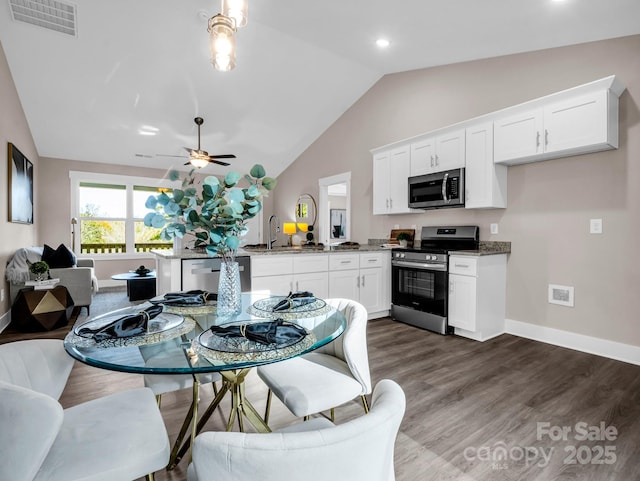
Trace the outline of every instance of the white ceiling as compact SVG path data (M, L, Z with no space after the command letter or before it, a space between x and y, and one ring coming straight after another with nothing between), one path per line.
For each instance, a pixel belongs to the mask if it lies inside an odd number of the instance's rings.
M249 0L249 24L237 32L237 67L229 73L216 72L209 63L207 19L220 11L218 0L77 0L77 38L12 20L8 0L0 8L0 37L39 155L56 158L160 168L180 167L185 159L155 156L159 154L184 155L183 146L197 147L195 116L203 116L202 148L212 153L236 153L232 166L241 172L260 161L272 176L278 175L384 74L470 60L640 33L640 0L388 0ZM382 35L393 43L383 52L373 42ZM210 164L204 171L220 174L230 169ZM155 136L139 135L140 129L158 129Z

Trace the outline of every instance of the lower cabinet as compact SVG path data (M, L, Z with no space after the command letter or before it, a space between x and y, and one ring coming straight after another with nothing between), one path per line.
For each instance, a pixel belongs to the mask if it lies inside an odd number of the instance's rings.
M480 256L449 256L449 289L448 322L450 326L454 327L455 334L480 341L484 341L504 333L506 290L506 254Z
M274 295L285 295L292 291L309 291L319 298L328 298L328 255L300 254L291 256L281 255L251 256L252 286L253 291L265 290Z
M366 308L370 319L388 315L390 306L390 253L384 252L360 252L324 254L268 255L251 256L252 268L252 291L265 290L274 295L285 295L290 291L304 290L312 292L316 296L322 298L344 298L358 301Z
M390 260L389 253L385 252L369 253L334 254L330 256L329 291L329 298L345 298L358 301L366 308L370 319L387 315L390 307L390 274L389 270Z

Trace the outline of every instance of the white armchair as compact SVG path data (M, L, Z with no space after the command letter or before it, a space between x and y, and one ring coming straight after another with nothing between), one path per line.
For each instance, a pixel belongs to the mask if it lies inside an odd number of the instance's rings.
M94 260L90 258L77 259L76 266L64 268L53 268L49 270L51 278L60 278L60 286L65 286L74 302L74 306L86 307L89 314L92 297L98 290L98 282L94 272L95 264ZM12 305L19 291L25 287L24 282L29 279L28 262L35 262L41 259L43 247L18 248L8 263L6 275L9 284L9 292Z
M61 340L31 340L0 345L0 454L0 479L15 481L128 481L145 476L152 480L152 473L165 467L169 459L169 442L166 430L152 391L147 388L132 389L100 398L63 410L57 399L64 388L73 361L65 352Z
M187 481L253 481L258 478L262 481L318 481L337 480L360 481L391 481L395 480L394 467L394 443L405 409L405 396L399 385L390 380L382 380L376 385L370 412L344 424L334 425L324 418L316 418L307 422L302 422L278 432L264 434L229 432L205 432L196 437L193 449L193 461L188 470Z
M333 422L333 408L360 396L366 413L368 409L365 395L371 393L371 383L368 359L366 334L367 320L367 311L359 302L346 299L327 299L326 302L342 312L347 320L347 326L344 333L334 341L309 354L281 362L258 367L257 372L269 389L265 419L268 423L272 392L276 395L295 416L304 417L330 409Z

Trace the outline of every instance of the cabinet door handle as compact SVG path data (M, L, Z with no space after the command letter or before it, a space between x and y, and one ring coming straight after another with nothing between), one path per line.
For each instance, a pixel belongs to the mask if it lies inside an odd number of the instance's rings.
M361 282L362 287L365 287L365 277L363 274L362 279L362 284Z
M435 165L438 166L439 164L439 157L436 153L435 158Z
M536 151L540 146L540 133L538 130L536 133Z
M449 293L452 294L454 293L454 285L453 281L450 281L450 288Z
M467 264L460 264L456 262L455 264L454 262L454 266L456 267L465 268L469 268L469 265Z
M430 166L433 167L434 167L434 157L432 154L430 157Z
M341 264L349 264L352 262L349 260L343 260L342 259Z
M545 140L544 138L545 143L545 147L548 146L548 136L549 134L547 129L545 129Z
M386 202L386 207L388 210L389 206L389 200L387 197Z
M389 202L390 205L388 206L391 208L393 208L393 199L390 199Z
M299 289L299 283L300 282L296 281L296 291L300 290Z

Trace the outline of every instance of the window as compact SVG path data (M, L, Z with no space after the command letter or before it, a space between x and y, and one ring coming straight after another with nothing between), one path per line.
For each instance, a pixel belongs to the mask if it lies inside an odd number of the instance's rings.
M169 249L173 247L172 243L160 239L160 230L144 226L143 218L149 212L145 205L146 199L151 195L175 186L174 182L156 179L145 179L106 174L70 172L72 188L72 216L78 219L74 249L80 254L99 254L136 255L155 249Z

